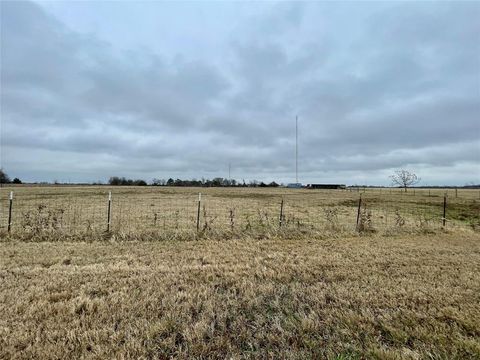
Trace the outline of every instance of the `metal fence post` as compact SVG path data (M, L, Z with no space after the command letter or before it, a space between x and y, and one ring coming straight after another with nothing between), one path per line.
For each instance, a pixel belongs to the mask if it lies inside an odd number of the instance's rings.
M283 212L284 200L283 197L280 205L280 210L279 223L279 227L282 227L283 219Z
M447 196L445 193L444 197L443 208L443 215L442 222L444 228L446 224L446 214L447 200Z
M111 191L109 191L108 200L107 220L107 232L110 232L111 214L111 208L112 196Z
M356 224L356 229L358 230L359 221L360 219L360 215L362 200L361 193L360 195L358 205L357 213Z
M196 223L196 227L197 231L199 231L200 219L201 200L201 193L199 193L198 198L197 216Z
M13 200L13 191L10 191L9 201L9 205L8 220L7 231L10 232L11 230L12 218Z

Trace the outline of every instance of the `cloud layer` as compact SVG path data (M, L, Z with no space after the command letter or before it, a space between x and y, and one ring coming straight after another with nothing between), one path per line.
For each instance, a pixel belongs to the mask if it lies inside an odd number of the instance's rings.
M406 168L417 171L427 184L460 184L480 181L480 3L420 3L351 5L327 3L211 4L175 4L90 3L76 4L83 20L73 17L64 4L3 1L1 7L1 164L11 175L30 180L90 181L107 179L111 175L151 178L226 176L229 162L234 178L288 181L294 180L294 143L295 115L300 118L300 177L303 182L386 183L393 168ZM112 15L103 19L106 25L98 29L94 13L108 10ZM123 36L113 29L128 27L132 35Z

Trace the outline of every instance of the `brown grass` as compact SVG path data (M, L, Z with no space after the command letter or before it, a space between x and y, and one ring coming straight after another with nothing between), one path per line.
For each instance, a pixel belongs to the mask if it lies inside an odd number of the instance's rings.
M343 359L372 358L392 359L411 358L457 359L480 358L480 239L476 233L458 231L427 236L370 236L318 239L301 236L294 240L285 238L255 239L146 242L0 242L0 358L46 359L51 358L119 358L320 358Z
M356 221L359 197L362 193L362 219L368 219L368 231L386 234L402 232L433 232L442 228L443 200L442 190L416 189L405 194L397 189L369 189L365 192L334 190L305 190L278 188L197 188L78 186L59 186L53 187L23 186L0 189L0 238L5 238L8 220L8 195L10 190L14 190L13 212L11 231L14 237L32 240L39 239L72 239L97 238L107 230L107 216L108 192L112 190L111 219L109 230L117 236L126 237L144 237L149 233L154 233L156 237L195 237L198 209L198 192L202 192L199 227L203 232L220 233L222 237L231 233L242 234L246 232L258 234L277 232L280 222L280 205L283 199L282 227L309 233L334 231L350 237L357 230ZM447 229L457 228L480 231L480 202L478 190L458 190L458 197L450 190L447 213Z

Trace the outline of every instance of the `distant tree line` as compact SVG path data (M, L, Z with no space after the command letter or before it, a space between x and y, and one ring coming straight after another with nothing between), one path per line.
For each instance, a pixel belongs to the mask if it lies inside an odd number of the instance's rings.
M190 180L185 180L169 178L168 180L160 179L153 179L152 185L157 186L173 186L196 187L277 187L280 185L273 181L269 183L260 182L256 180L252 180L247 183L243 180L242 182L238 182L234 179L229 179L218 177L211 179L206 179L202 178L201 180L194 179Z
M129 179L124 178L126 177L119 177L113 176L115 177L110 177L109 182L108 180L109 185L120 186L147 186L147 182L143 180L139 179L135 180Z
M247 183L245 181L239 182L233 179L227 179L219 177L211 179L203 179L199 180L195 179L187 180L169 178L168 180L162 179L153 179L151 183L152 186L167 186L190 187L277 187L280 185L275 182L266 183L253 180ZM142 180L134 180L123 177L118 177L114 176L109 179L108 184L115 186L144 186L148 185L146 181Z
M0 184L22 184L22 182L19 178L15 177L12 181L10 178L7 174L3 169L0 169Z
M239 182L234 179L229 179L218 177L211 179L212 180L203 178L200 180L195 179L187 180L169 178L168 180L155 178L149 183L141 179L128 179L124 177L113 176L108 180L108 184L115 186L167 186L190 187L278 187L280 185L274 181L267 183L260 181L252 180L247 183L245 181ZM392 185L397 186L406 190L407 187L412 187L421 180L413 173L404 170L400 170L390 177L392 180ZM0 184L22 184L22 181L16 177L12 180L4 170L0 168ZM479 189L480 185L471 182L461 186L422 186L422 188L452 188ZM360 187L367 188L384 187L376 185L353 185L349 188L355 188ZM77 185L104 185L101 181L90 183L74 183ZM60 185L61 183L56 180L52 183ZM47 182L41 182L38 184L50 184Z

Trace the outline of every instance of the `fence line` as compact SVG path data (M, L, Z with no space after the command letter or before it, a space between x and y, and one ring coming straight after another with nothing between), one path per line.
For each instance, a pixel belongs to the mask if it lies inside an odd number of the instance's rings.
M455 201L449 200L446 194L442 198L430 197L421 199L417 196L397 198L368 196L368 192L360 192L351 196L335 198L316 198L314 193L254 194L246 193L241 196L227 196L198 194L197 200L189 194L113 194L109 191L106 198L104 193L89 193L85 196L68 197L69 193L29 194L17 194L14 200L14 192L10 191L7 204L0 197L0 227L8 232L17 233L63 232L72 234L112 232L133 233L145 231L163 232L250 231L264 231L293 228L317 231L384 231L394 228L422 228L461 227L478 229L480 222L480 204L475 200L460 202L456 193Z

